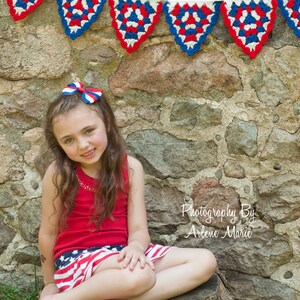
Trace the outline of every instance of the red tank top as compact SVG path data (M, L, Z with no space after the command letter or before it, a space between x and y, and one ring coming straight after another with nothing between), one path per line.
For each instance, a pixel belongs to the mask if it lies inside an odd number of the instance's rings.
M76 168L76 172L79 183L78 191L75 198L75 204L73 209L66 220L67 226L58 233L56 244L54 248L54 259L56 259L65 252L82 249L87 249L93 247L109 245L127 245L128 236L127 219L127 205L129 185L128 175L127 156L123 162L122 170L124 186L124 191L118 190L116 200L115 207L112 214L114 220L107 218L103 221L98 230L95 225L91 220L94 212L93 208L94 204L94 192L90 189L95 186L95 179L84 173L81 167Z

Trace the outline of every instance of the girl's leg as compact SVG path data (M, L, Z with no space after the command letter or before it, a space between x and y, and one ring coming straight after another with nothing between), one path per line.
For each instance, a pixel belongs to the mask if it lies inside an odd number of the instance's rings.
M159 299L168 299L189 291L207 281L215 272L217 265L214 255L208 250L204 249L182 248L174 248L163 257L155 263L156 283L153 288L141 295L130 299L148 300Z
M116 255L113 255L102 262L93 274L93 276L73 289L56 295L44 298L46 300L90 300L113 299L122 299L131 298L146 291L154 286L155 282L155 272L147 264L144 269L141 269L138 264L132 272L128 268L124 269L121 264L117 260Z

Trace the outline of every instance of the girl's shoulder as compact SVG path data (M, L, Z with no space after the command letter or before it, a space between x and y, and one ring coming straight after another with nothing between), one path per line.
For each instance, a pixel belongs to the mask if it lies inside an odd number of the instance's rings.
M48 167L46 170L46 171L44 175L44 179L47 179L48 177L52 177L58 173L57 165L56 161L53 161Z
M141 162L137 159L133 157L128 155L127 157L128 161L128 167L129 177L129 181L132 182L132 179L140 177L141 178L143 178L144 174L143 166L142 166Z
M134 170L139 169L143 169L143 167L140 161L134 157L129 155L127 155L128 164L129 170L132 169Z
M49 180L53 181L54 178L59 181L61 176L60 175L61 171L58 166L57 161L54 160L48 167L44 175L43 181L47 181ZM67 171L67 177L70 172L71 174L71 167L66 165L65 165L64 169Z

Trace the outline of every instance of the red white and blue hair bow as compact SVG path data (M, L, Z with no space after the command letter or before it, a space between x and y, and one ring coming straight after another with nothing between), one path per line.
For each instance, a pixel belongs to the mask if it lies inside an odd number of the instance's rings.
M83 82L73 82L65 87L62 92L62 95L65 96L74 94L78 92L81 93L83 101L87 104L92 104L100 100L103 93L103 90L98 88L85 88L82 83Z

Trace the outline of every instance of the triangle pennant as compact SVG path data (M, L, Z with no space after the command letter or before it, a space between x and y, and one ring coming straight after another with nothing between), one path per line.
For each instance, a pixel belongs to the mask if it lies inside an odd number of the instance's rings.
M264 43L268 40L268 36L274 26L276 15L277 0L227 0L221 4L221 11L224 16L224 23L229 29L230 34L234 39L236 44L242 48L243 52L253 58L260 52Z
M31 12L39 5L41 4L42 0L7 0L7 3L10 8L10 12L15 22L24 18Z
M208 34L212 32L213 25L217 23L220 7L220 3L216 2L212 3L199 3L199 1L190 1L182 2L169 0L164 3L163 9L166 15L166 20L170 27L170 31L175 37L175 41L180 45L181 49L189 55L192 55L200 50L201 44L205 41Z
M300 0L278 0L278 4L281 10L282 14L286 19L288 24L294 31L297 36L300 37Z
M82 35L85 30L89 29L92 23L96 21L98 16L101 12L104 4L107 0L57 0L58 6L58 11L61 17L62 23L65 29L65 33L73 40Z
M149 35L153 32L155 24L159 21L159 15L162 11L162 1L144 0L109 0L109 2L111 9L112 24L116 32L116 35L121 42L122 47L129 52L137 50L141 43L145 41Z

